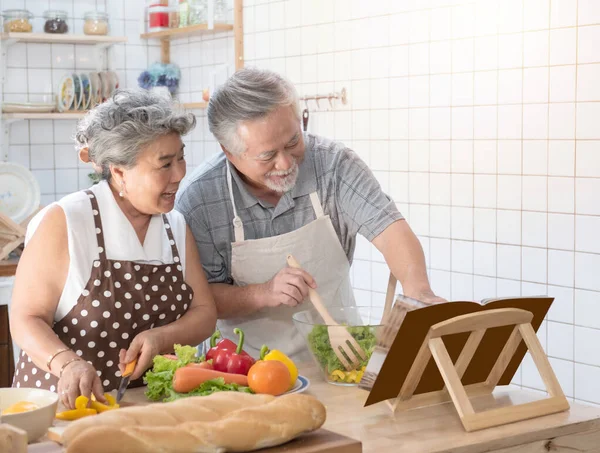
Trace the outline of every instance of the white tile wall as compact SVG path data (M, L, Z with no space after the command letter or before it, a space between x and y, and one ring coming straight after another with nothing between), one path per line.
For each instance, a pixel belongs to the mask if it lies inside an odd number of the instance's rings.
M594 346L600 341L600 244L596 233L600 225L600 83L600 8L596 0L483 0L355 1L248 0L244 2L244 36L246 65L274 69L292 79L301 95L348 89L349 103L330 110L312 104L309 131L343 141L370 165L379 181L398 205L423 243L433 290L448 299L478 300L485 297L548 294L556 299L538 334L567 396L600 405L600 356ZM32 167L48 200L76 188L65 180L78 176L78 188L85 184L85 172L69 149L70 122L56 121L52 124L16 123L11 128L10 158ZM226 33L173 42L171 56L182 70L181 100L197 101L215 76L217 83L233 71L233 37ZM85 63L72 48L52 46L51 53L37 46L31 51L14 46L9 54L9 73L4 95L35 93L28 87L29 80L46 81L48 69L54 78ZM141 0L116 8L117 25L131 38L126 46L115 46L109 56L126 85L134 84L140 69L158 57L158 47L139 41L138 17ZM388 271L379 252L364 240L359 238L352 273L358 303L382 306ZM187 140L190 168L219 150L208 130L204 111L197 111L198 126ZM544 389L529 355L515 377L515 383L534 389ZM47 144L30 141L37 129L53 135L51 157ZM87 9L72 1L74 18ZM111 10L121 2L108 0Z
M71 138L75 130L76 120L28 120L15 122L10 125L9 143L7 143L9 160L20 163L31 169L38 180L42 193L42 203L47 204L69 193L90 186L89 167L79 162ZM86 12L96 10L109 11L110 35L128 36L128 43L116 45L108 50L108 62L104 61L100 66L117 72L121 86L125 87L137 78L137 74L155 59L149 60L148 44L139 40L142 1L134 8L129 8L133 2L113 0L1 0L0 9L25 8L34 14L33 30L40 33L43 29L43 12L48 9L61 9L68 12L70 32L83 34L83 17ZM45 101L57 92L59 82L65 74L87 72L97 69L93 46L65 44L25 44L19 43L9 47L6 58L6 71L2 97L7 101Z
M539 335L568 397L600 404L600 387L587 378L600 374L600 357L594 347L600 334L600 242L598 238L600 207L600 83L600 8L595 0L432 0L388 2L337 1L309 2L282 0L261 2L245 1L246 64L278 69L294 81L302 95L347 87L350 105L336 107L334 115L324 109L312 112L308 130L346 142L372 167L380 181L389 181L388 191L423 242L433 288L445 297L455 299L480 299L484 297L547 294L556 298ZM361 303L380 304L386 287L385 267L375 261L364 240L356 250L353 278ZM528 356L515 381L532 389L544 388ZM284 39L276 59L259 49L259 44ZM285 17L283 26L269 14L274 8ZM334 36L321 40L315 29ZM276 36L272 30L283 28L285 33Z

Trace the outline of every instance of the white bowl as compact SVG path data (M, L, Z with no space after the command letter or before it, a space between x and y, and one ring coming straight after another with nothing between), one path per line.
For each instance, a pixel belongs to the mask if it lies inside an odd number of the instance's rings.
M21 401L25 401L33 403L40 407L37 409L20 413L0 416L2 423L7 423L24 430L27 434L29 443L36 441L40 438L45 435L48 429L52 424L56 413L58 402L58 396L56 393L46 390L34 388L22 388L0 388L0 413L5 409L14 404Z

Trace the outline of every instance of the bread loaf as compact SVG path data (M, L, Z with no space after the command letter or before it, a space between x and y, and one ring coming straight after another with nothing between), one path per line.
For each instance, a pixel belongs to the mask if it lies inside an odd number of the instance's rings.
M303 433L315 430L322 426L326 417L325 407L316 398L306 395L294 394L277 397L265 395L254 395L235 392L223 392L204 397L192 397L170 403L149 405L144 407L128 408L105 412L97 416L79 420L67 428L63 437L68 453L105 453L114 452L143 453L196 452L209 453L242 452L279 445L291 440Z
M0 423L0 452L5 453L26 453L28 446L28 438L27 433L23 430L14 426L4 423Z

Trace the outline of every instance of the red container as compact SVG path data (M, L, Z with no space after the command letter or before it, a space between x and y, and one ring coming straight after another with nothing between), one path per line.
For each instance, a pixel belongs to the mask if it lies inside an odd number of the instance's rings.
M148 31L151 32L169 29L169 12L170 10L168 6L161 4L153 4L148 6Z

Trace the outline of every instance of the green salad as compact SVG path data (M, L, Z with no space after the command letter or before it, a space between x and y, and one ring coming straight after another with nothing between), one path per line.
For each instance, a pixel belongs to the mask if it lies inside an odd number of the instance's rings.
M312 352L326 372L330 373L335 370L341 370L345 369L337 357L331 346L329 339L328 328L326 325L316 325L308 335L308 340ZM352 335L362 348L366 355L367 359L360 362L359 368L366 366L376 344L376 339L374 331L374 327L366 326L351 326L346 329Z
M153 368L146 373L144 377L144 381L147 385L147 390L145 394L149 400L167 402L191 396L206 396L218 391L239 391L249 393L253 393L249 387L240 386L236 384L225 384L224 379L220 378L210 380L203 383L198 387L188 393L179 393L174 391L172 385L174 373L178 368L183 367L191 363L200 363L201 359L196 357L197 349L191 346L174 345L174 349L177 360L160 355L155 356L153 360Z

